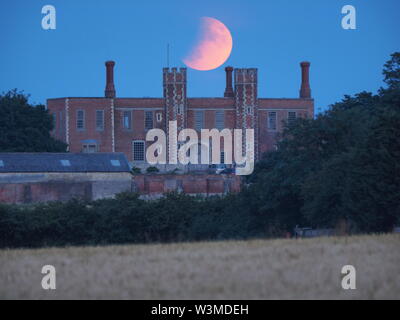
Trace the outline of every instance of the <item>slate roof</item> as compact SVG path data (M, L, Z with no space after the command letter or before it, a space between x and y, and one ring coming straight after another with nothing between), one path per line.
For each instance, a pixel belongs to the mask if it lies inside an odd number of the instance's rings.
M21 172L130 172L130 167L127 158L123 153L0 153L0 173Z

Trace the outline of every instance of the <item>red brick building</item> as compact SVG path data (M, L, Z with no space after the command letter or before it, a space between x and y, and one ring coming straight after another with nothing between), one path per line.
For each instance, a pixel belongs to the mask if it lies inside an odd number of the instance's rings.
M221 97L205 98L191 98L187 96L187 77L186 68L163 68L163 98L117 98L114 82L114 62L109 60L106 64L106 85L104 97L72 97L48 99L47 106L55 121L55 128L53 134L56 138L67 143L71 152L123 152L134 166L145 167L146 132L153 128L159 128L167 132L169 121L176 120L178 124L178 129L191 128L196 130L217 128L242 129L255 128L255 154L256 160L264 152L275 148L276 136L282 129L285 121L291 121L297 117L314 117L314 101L311 96L309 80L309 62L301 62L301 90L298 98L258 98L258 84L257 69L240 69L226 68L226 89Z

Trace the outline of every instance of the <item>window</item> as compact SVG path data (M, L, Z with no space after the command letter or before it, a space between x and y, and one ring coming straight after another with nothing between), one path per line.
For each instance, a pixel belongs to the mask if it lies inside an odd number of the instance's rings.
M220 162L221 164L225 164L225 152L221 152L220 157Z
M64 130L63 114L63 111L60 111L59 116L59 130L60 134L62 134Z
M76 121L77 129L80 130L84 130L85 128L85 114L84 110L77 110L77 114Z
M157 113L156 116L157 122L161 122L162 120L162 113Z
M144 161L145 159L145 142L143 141L133 141L133 161Z
M104 110L96 110L96 130L99 131L103 131L104 129Z
M98 148L97 144L84 144L83 147L83 153L94 153L98 152Z
M133 127L131 126L132 120L132 112L130 111L124 111L123 114L123 128L126 129L130 129Z
M204 128L204 111L195 111L195 129L199 131Z
M268 129L273 131L277 130L277 112L273 112L275 111L271 112L268 112L268 123L267 127Z
M225 117L223 109L215 112L215 128L219 130L223 130L225 127L225 122L224 124Z
M148 130L153 129L153 112L151 111L145 111L145 130Z
M288 112L288 125L292 125L294 121L295 121L297 116L296 117L296 112Z
M69 160L60 160L62 166L71 166L71 164Z
M112 166L118 167L121 166L120 161L118 160L110 160Z
M53 130L55 130L57 124L56 117L56 113L54 113L52 114L53 126Z
M183 113L183 105L178 105L177 107L177 111L178 115L182 115Z

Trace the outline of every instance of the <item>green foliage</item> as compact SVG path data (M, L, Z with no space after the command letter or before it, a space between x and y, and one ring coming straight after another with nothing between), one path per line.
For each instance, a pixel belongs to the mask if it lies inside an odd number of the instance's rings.
M74 200L64 203L57 202L28 206L0 205L0 248L9 247L33 247L56 246L120 244L129 243L168 242L218 239L228 237L237 238L245 236L245 232L241 232L243 226L237 219L233 224L229 221L240 214L236 211L229 212L224 210L224 205L227 201L219 198L204 199L176 193L168 194L164 197L157 200L149 201L140 200L137 194L124 193L119 195L114 199L106 199L90 202Z
M157 167L151 166L147 168L146 171L148 173L158 173L160 171Z
M385 64L383 72L385 82L386 82L390 90L391 89L400 89L400 52L396 52L391 55L392 58Z
M132 167L131 172L133 175L141 174L141 169L137 167Z
M329 110L313 119L298 119L294 125L286 128L281 137L277 151L266 155L258 165L255 174L249 178L252 201L257 201L259 214L279 228L290 228L297 224L318 227L335 227L342 221L346 221L352 231L375 232L390 231L400 218L400 89L398 85L400 77L400 53L392 54L392 60L385 65L384 74L388 88L380 90L378 95L362 92L353 97L345 96L342 102L332 105Z
M0 96L0 152L65 152L66 148L65 144L52 138L49 133L53 128L53 120L43 105L32 106L28 102L28 96L13 90L1 95Z

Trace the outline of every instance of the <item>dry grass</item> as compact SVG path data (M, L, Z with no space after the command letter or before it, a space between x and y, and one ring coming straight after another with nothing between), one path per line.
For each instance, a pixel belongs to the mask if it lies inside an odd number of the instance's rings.
M303 240L286 240L196 243L188 244L116 246L28 250L0 250L0 299L7 299L148 299L383 299L400 299L400 235L393 235L365 236L346 238L326 238ZM41 267L46 264L55 265L57 272L57 290L44 291L41 287ZM341 287L341 267L347 264L355 265L357 272L357 289L345 291Z

